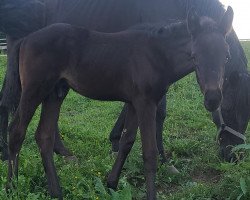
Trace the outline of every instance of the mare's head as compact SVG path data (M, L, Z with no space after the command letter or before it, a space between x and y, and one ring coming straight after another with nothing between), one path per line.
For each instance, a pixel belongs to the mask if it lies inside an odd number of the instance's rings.
M213 113L213 119L220 131L219 131L217 139L219 144L220 152L221 157L228 161L228 162L233 161L237 161L238 157L232 152L232 148L237 145L245 143L245 138L244 134L247 128L248 123L250 118L250 75L246 72L232 71L229 75L225 77L223 88L223 101L221 105L221 115L218 111ZM224 124L226 128L223 129L221 120L220 115Z
M202 91L204 95L204 104L207 110L211 112L216 110L220 106L222 99L222 90L225 66L229 59L230 58L229 47L226 41L226 37L227 33L231 30L232 26L233 16L233 11L231 7L228 8L221 20L220 23L217 23L210 18L204 17L199 18L193 9L191 9L188 14L187 21L188 30L191 35L191 51L193 60L195 65L195 69L198 82Z
M6 33L6 34L15 38L21 38L27 35L32 32L37 30L43 27L44 23L44 3L40 0L0 0L0 31Z

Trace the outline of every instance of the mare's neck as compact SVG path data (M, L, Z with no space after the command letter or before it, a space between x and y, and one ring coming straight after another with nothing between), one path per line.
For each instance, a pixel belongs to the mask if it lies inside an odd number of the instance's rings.
M3 5L1 5L0 10L0 16L1 20L0 25L0 31L13 38L17 39L22 38L28 35L28 34L40 29L44 26L44 5L42 2L38 1L13 1L15 0L8 2Z

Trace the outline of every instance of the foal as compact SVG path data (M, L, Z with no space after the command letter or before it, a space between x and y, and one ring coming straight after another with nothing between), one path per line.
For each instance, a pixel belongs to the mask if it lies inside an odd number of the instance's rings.
M128 103L128 111L125 124L126 130L122 137L118 157L108 178L108 186L116 189L121 170L128 154L134 142L138 124L141 132L142 145L147 189L147 199L156 199L155 179L157 164L157 152L155 130L155 122L156 108L166 89L171 83L180 78L176 75L185 74L195 66L198 81L205 98L205 107L210 111L217 109L222 99L221 89L223 81L224 67L228 53L228 46L225 41L225 35L232 27L233 12L230 6L219 24L215 23L212 19L204 17L200 18L191 10L188 15L187 22L182 22L159 28L148 27L141 30L134 29L112 34L101 33L65 24L55 24L33 33L24 40L20 49L20 76L22 91L21 99L10 130L9 147L9 166L8 181L10 182L14 173L18 172L18 157L26 132L27 127L37 107L42 104L41 117L35 137L39 147L48 182L49 191L52 197L58 197L62 200L62 194L53 160L54 135L62 101L57 98L56 89L59 82L67 83L68 87L82 95L93 99L104 100L118 100ZM181 65L186 65L185 71Z

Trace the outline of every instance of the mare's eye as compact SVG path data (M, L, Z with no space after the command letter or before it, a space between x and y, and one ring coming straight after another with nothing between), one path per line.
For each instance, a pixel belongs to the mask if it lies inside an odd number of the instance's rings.
M192 54L191 59L195 65L197 65L197 61L195 55L193 55Z
M226 63L229 63L230 59L231 61L231 56L229 55L227 55L226 58Z

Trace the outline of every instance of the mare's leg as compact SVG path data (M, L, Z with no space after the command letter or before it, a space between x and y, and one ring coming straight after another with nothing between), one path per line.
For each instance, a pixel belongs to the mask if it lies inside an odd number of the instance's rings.
M124 129L120 142L118 155L114 164L111 172L108 177L107 183L108 187L115 189L116 189L119 179L120 174L125 161L134 143L136 135L136 133L138 125L136 113L134 108L131 104L127 104L127 112L125 121L125 125L126 129Z
M19 76L19 51L20 43L22 39L16 39L12 38L7 35L7 47L8 45L7 54L7 68L2 89L1 91L0 116L0 135L2 135L3 143L2 156L2 160L4 160L8 159L8 153L7 136L8 130L7 132L8 122L8 116L10 111L14 112L18 106L19 104L21 93L20 83Z
M0 134L1 140L0 138L1 142L1 152L2 150L1 160L3 160L3 161L8 159L8 153L7 136L8 119L8 108L6 106L2 106L1 104L0 109Z
M59 182L54 163L53 156L54 145L55 135L60 109L62 101L58 99L55 92L52 92L42 103L42 108L41 115L38 127L36 132L36 136L35 137L41 154L42 160L46 175L48 183L48 188L49 192L52 197L56 197L60 199L62 199L62 192L60 187Z
M164 121L166 117L166 95L164 95L157 108L156 119L156 131L157 145L159 153L161 158L161 162L163 163L167 162L167 158L166 158L164 149L162 136L163 132L163 127ZM118 152L119 148L119 141L121 137L122 132L125 127L124 126L125 118L127 110L127 108L126 104L125 104L122 111L119 116L116 122L114 127L111 132L109 137L112 144L112 151L114 152Z
M122 134L123 128L124 130L124 126L127 110L128 105L126 104L125 104L115 124L115 125L110 133L110 137L109 138L112 144L112 151L114 152L118 152L119 150L119 142Z
M142 147L144 164L146 181L147 193L147 199L150 200L155 200L156 198L156 192L155 183L157 167L157 156L158 154L156 138L156 104L153 102L149 100L148 101L142 100L143 101L138 101L136 105L136 110L138 118L139 126L141 134Z
M160 157L161 162L162 164L167 162L167 160L164 149L163 142L163 137L162 139L163 131L163 127L164 121L166 117L166 95L164 95L162 99L158 105L156 113L156 135L157 145Z
M38 99L32 99L27 96L26 95L24 91L21 100L10 128L9 139L9 159L8 178L8 182L10 183L14 173L17 177L18 169L18 158L22 143L23 143L28 125L31 120L34 113L40 102Z

